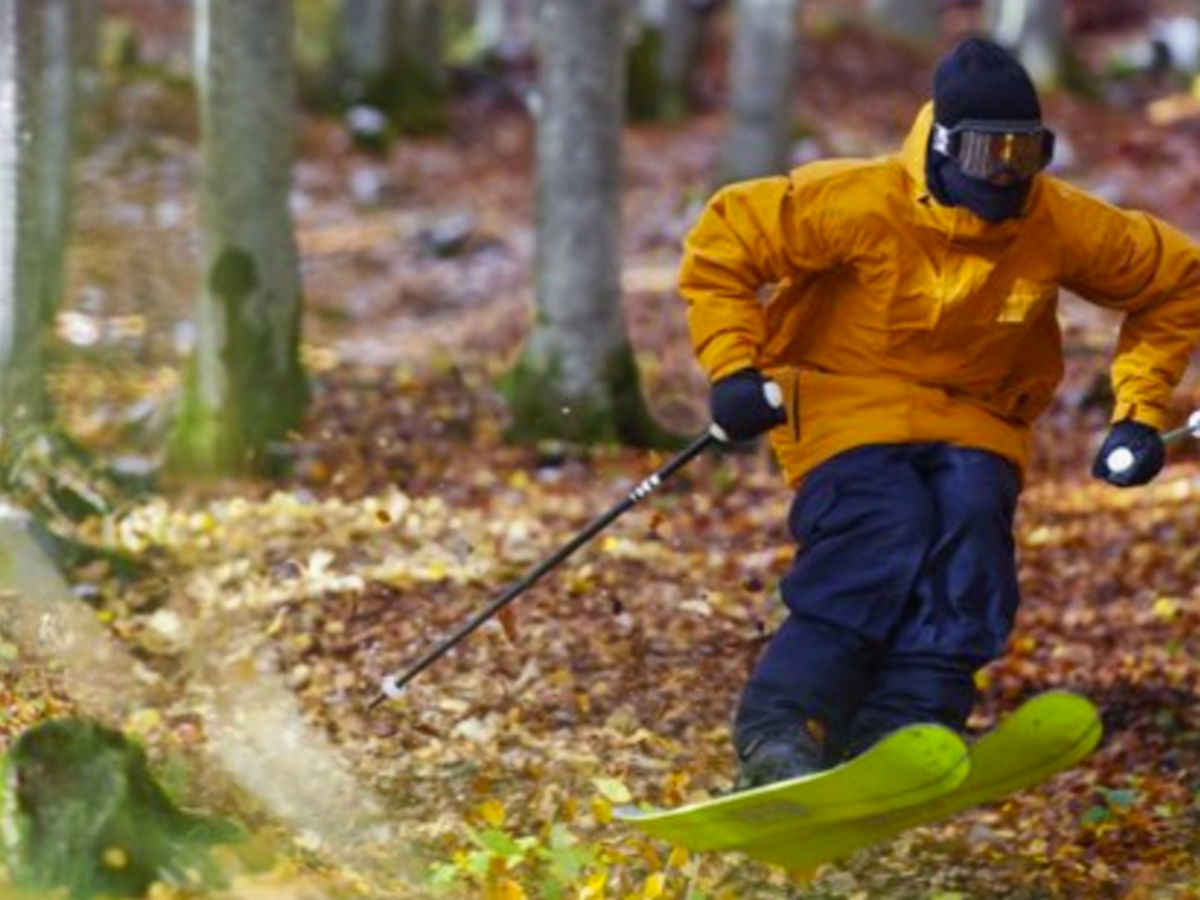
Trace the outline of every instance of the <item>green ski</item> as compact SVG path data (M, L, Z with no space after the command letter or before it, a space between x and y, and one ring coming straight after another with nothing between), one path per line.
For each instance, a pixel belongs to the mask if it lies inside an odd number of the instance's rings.
M736 848L751 858L792 868L807 868L844 857L861 848L883 842L910 828L941 819L980 804L996 801L1037 784L1083 760L1097 747L1102 731L1100 716L1092 703L1081 696L1063 691L1050 691L1029 700L982 737L970 749L970 774L960 786L927 802L893 811L884 811L811 831L806 828L747 842Z
M616 817L648 833L691 850L702 851L740 849L749 844L769 844L774 838L786 843L795 831L819 831L834 824L926 803L954 789L968 776L969 750L961 738L952 731L938 725L924 724L899 729L857 758L827 771L673 809L645 809L627 806L616 810Z
M1051 691L1028 701L968 749L951 731L934 725L917 725L898 731L855 760L821 773L671 810L618 809L618 818L648 833L695 851L735 850L753 859L795 869L806 869L844 857L858 849L885 841L905 830L1014 793L1038 783L1084 759L1098 744L1102 729L1096 708L1085 698L1065 691Z

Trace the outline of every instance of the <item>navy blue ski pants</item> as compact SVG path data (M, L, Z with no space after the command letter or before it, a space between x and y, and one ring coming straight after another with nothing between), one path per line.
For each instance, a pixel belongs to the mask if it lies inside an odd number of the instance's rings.
M760 735L790 729L807 720L819 721L828 734L827 761L833 763L864 749L888 731L913 722L937 722L961 730L975 701L974 673L1004 651L1019 601L1012 522L1020 489L1020 474L1014 463L989 452L938 443L861 446L826 461L810 472L794 498L788 525L800 548L780 587L789 616L769 644L742 695L734 724L734 742L741 748Z

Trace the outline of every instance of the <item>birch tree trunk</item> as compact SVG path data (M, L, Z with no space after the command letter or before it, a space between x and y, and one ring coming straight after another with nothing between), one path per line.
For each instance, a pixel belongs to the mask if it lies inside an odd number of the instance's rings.
M62 263L63 247L44 243L52 230L47 225L47 210L53 206L47 198L47 148L53 144L45 133L50 109L46 73L47 19L42 8L23 0L0 0L0 443L8 450L29 430L42 428L50 415L44 384L43 321L55 286L61 284L61 274L51 271Z
M537 123L536 319L520 359L508 378L507 389L513 411L512 435L520 439L556 438L585 443L619 440L644 445L657 436L641 399L638 373L621 310L620 259L621 144L624 52L622 32L626 0L541 0L538 23L541 106Z
M293 156L295 100L292 55L292 10L290 0L198 0L196 5L195 50L203 144L201 210L204 282L196 313L197 336L182 407L172 435L170 465L180 474L198 476L229 474L260 467L271 442L282 441L299 422L308 400L307 383L299 359L302 300L289 199Z
M1041 88L1054 88L1062 83L1067 67L1067 52L1063 0L988 0L985 4L985 27L995 41L1011 49L1025 66L1034 82Z
M719 181L729 182L781 173L788 169L792 135L795 86L797 0L736 0L731 70L731 118Z
M868 15L879 32L917 46L927 47L936 44L941 34L942 0L868 0Z

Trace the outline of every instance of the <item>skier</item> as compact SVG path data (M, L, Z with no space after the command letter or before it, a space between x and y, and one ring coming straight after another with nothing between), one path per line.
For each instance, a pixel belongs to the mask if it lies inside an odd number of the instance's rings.
M932 721L961 731L975 700L975 673L1005 648L1019 603L1012 522L1030 446L1030 425L1047 407L1063 372L1056 304L1059 287L1124 315L1112 371L1116 407L1092 474L1119 487L1146 484L1162 470L1168 400L1200 335L1200 250L1174 228L1145 213L1120 210L1043 172L1053 156L1054 135L1043 123L1038 95L1024 68L999 45L970 37L945 54L934 72L932 101L922 109L900 153L879 159L816 162L779 176L732 185L714 195L687 240L680 281L695 351L710 380L712 423L732 442L767 434L794 494L787 524L800 549L780 588L789 613L743 690L733 723L741 789L807 774L848 759L900 725ZM1116 448L1127 448L1133 464L1116 473L1105 462ZM758 298L766 286L775 286L765 306Z

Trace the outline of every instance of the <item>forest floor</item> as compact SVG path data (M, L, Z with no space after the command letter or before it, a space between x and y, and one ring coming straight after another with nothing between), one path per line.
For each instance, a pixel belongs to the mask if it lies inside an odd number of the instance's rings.
M1125 493L1091 482L1087 469L1105 423L1102 383L1116 325L1071 297L1064 302L1069 374L1041 427L1018 526L1024 607L1008 654L985 671L972 729L984 729L1033 693L1064 686L1090 696L1104 710L1105 740L1091 760L1039 787L827 867L805 882L736 858L690 859L611 823L611 806L627 792L652 803L676 803L729 785L728 719L738 691L780 612L773 588L793 553L784 526L788 494L764 452L703 458L415 683L403 699L366 711L380 684L623 495L665 457L638 450L508 446L497 379L513 361L529 322L533 247L532 127L512 97L464 100L448 137L402 141L384 157L355 153L337 124L314 118L303 125L296 205L307 295L306 352L316 397L284 478L138 497L85 524L82 536L137 557L144 569L132 577L98 564L69 573L76 590L156 688L155 701L131 703L120 723L139 735L192 801L240 798L238 812L287 847L285 871L244 875L236 896L424 896L626 898L971 898L1167 898L1200 896L1200 583L1200 465L1195 447L1181 448L1153 487ZM99 135L86 162L63 343L55 384L64 422L79 439L127 468L152 457L177 384L195 287L194 126L171 86L146 82L107 101L120 130ZM680 241L706 193L725 122L713 112L677 127L633 126L625 140L625 308L648 400L662 423L685 435L704 428L705 384L692 359L673 279ZM1055 95L1048 108L1072 157L1065 175L1124 204L1143 206L1200 235L1200 117L1153 123L1145 104L1165 91L1144 86L1108 102ZM929 81L929 61L820 18L803 62L801 155L874 155L898 145ZM6 654L4 740L43 716L82 708L53 672ZM1177 396L1179 417L1200 405L1200 383L1193 372Z

